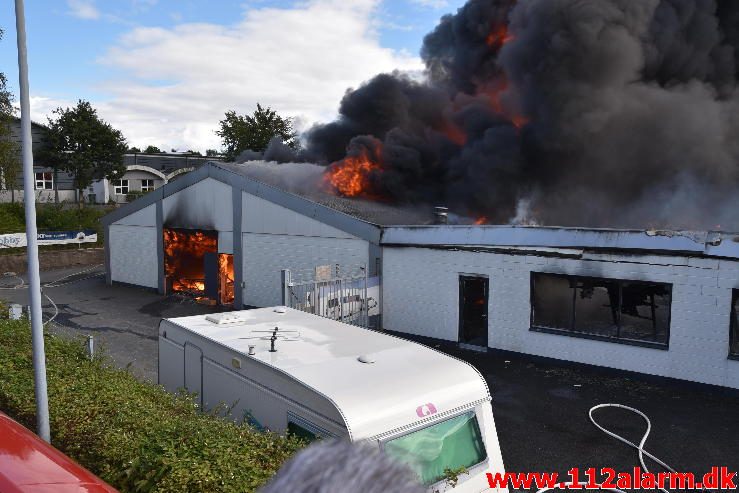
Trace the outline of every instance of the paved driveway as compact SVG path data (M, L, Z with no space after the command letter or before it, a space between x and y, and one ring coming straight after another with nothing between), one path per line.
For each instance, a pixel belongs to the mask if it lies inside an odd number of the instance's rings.
M194 315L213 312L219 309L196 304L192 301L177 297L165 297L146 289L121 285L107 286L101 266L80 274L81 268L42 272L41 279L44 284L62 284L58 287L48 287L43 290L57 305L60 311L54 321L54 330L65 333L93 335L96 349L104 348L121 368L130 365L131 370L136 376L153 382L157 382L157 338L159 321L164 318ZM14 290L2 289L0 293L0 298L10 302L28 304L27 289ZM50 303L44 298L44 318L48 319L55 312ZM3 287L18 284L18 279L3 277L0 281Z

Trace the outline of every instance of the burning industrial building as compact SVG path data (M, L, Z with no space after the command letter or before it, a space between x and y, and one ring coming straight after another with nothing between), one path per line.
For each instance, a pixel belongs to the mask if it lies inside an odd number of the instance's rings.
M424 42L425 80L401 74L381 74L344 96L337 121L311 128L298 154L275 139L264 154L244 163L210 162L104 217L107 281L152 288L163 294L178 292L232 304L235 308L283 305L366 326L449 341L483 352L489 348L735 388L739 388L739 98L736 87L739 46L739 2L728 0L470 0L457 14L446 16Z
M739 230L739 96L739 2L727 0L471 0L455 14L443 17L435 30L426 36L421 54L427 68L423 80L399 73L381 74L344 95L336 122L314 126L305 136L305 148L297 154L275 142L263 157L268 160L312 162L327 166L312 185L327 187L337 194L401 204L443 204L460 214L504 224L518 218L524 205L527 218L549 225L645 228L654 227ZM287 165L280 172L291 173Z

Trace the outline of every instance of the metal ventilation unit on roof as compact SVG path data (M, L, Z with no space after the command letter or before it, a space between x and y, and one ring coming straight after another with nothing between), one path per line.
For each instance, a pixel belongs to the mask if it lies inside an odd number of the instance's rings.
M242 323L247 320L238 313L228 312L226 313L219 313L207 315L205 318L209 322L220 325Z

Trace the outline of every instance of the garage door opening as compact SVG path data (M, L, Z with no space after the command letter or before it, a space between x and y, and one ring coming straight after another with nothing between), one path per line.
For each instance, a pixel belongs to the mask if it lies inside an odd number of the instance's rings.
M176 293L185 295L208 304L232 304L234 299L234 291L233 254L218 254L218 232L212 231L165 228L163 232L164 240L164 264L167 294Z

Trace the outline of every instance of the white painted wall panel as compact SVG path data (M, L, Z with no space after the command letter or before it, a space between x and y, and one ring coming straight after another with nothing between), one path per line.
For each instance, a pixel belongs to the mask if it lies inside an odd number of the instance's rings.
M302 236L354 239L354 237L340 230L327 225L310 217L301 214L253 195L244 192L242 202L243 206L242 223L242 232L282 235L284 234Z
M489 321L489 347L529 354L732 387L739 388L739 361L727 360L729 340L729 318L732 287L739 286L739 261L704 259L611 254L579 259L411 248L385 247L383 251L383 324L386 329L449 340L458 339L458 275L463 274L481 274L490 278ZM668 351L530 331L530 276L532 271L613 278L666 282L673 286L670 334L670 346Z
M115 225L137 226L150 227L156 227L156 204L152 204L113 223Z
M233 233L229 231L227 232L218 232L218 253L233 254Z
M358 239L272 234L243 233L243 279L246 285L244 293L244 304L261 307L278 305L282 302L281 281L281 270L286 268L294 272L294 278L311 271L318 265L341 264L343 273L350 269L354 269L368 262L368 242Z
M114 224L109 227L110 267L112 281L121 282L153 288L158 288L157 227L145 227L118 225Z
M220 231L233 231L233 223L232 194L231 186L211 178L207 178L168 197L163 200L163 217L165 226L169 226Z

